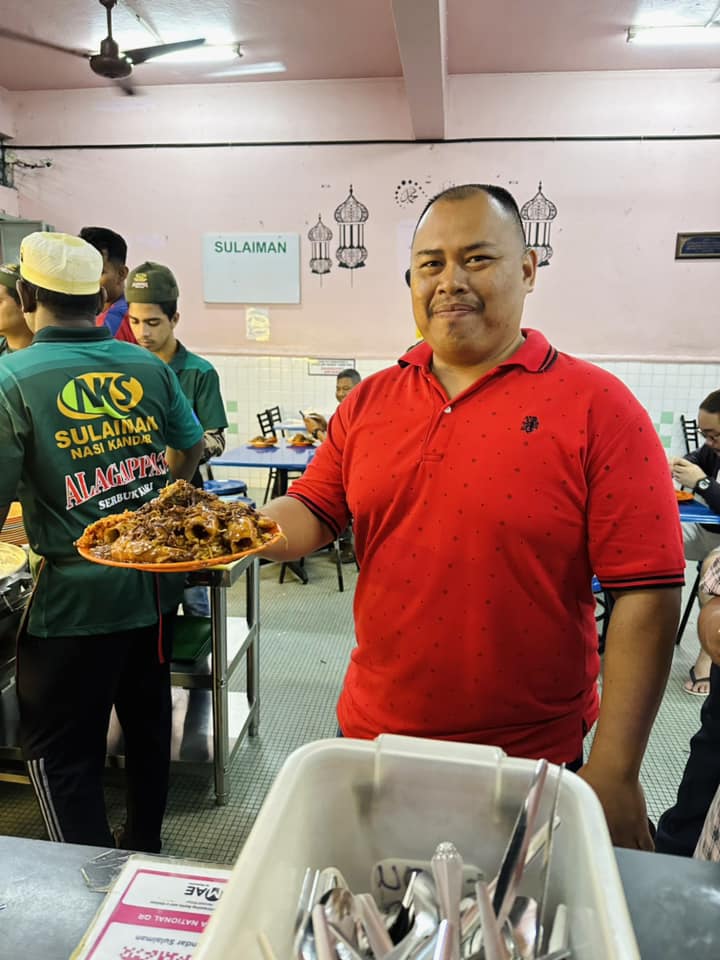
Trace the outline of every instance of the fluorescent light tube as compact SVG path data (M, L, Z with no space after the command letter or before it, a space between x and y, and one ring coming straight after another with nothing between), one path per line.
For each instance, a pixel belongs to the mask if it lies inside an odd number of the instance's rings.
M707 45L720 42L720 27L714 23L706 26L688 26L648 27L634 26L627 29L627 42L642 45L662 46L687 45Z

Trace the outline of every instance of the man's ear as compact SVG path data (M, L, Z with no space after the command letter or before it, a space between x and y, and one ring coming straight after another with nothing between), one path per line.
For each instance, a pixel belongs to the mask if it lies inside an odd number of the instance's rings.
M107 294L105 288L101 285L97 296L96 315L98 315L104 311L107 305Z
M124 283L129 273L129 269L127 265L123 265L123 266L119 268L118 273L120 278Z
M24 314L31 314L35 312L37 307L37 301L34 289L29 285L23 279L19 279L16 284L16 289L20 299L21 308Z
M174 329L177 325L179 321L179 312L176 312L170 321L173 328Z

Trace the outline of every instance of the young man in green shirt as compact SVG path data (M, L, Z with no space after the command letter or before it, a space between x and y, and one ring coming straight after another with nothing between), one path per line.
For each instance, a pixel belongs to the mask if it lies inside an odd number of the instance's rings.
M16 287L19 276L19 268L17 264L10 263L0 265L0 357L21 349L30 345L33 335L26 322L20 305L20 301Z
M34 233L22 240L18 288L22 309L35 335L32 346L6 357L0 365L0 448L4 453L0 478L0 527L13 500L19 498L30 545L37 562L36 586L18 642L17 677L21 745L51 840L113 846L104 804L103 783L106 738L111 708L115 707L124 734L127 787L127 822L123 845L136 850L158 851L168 786L171 724L169 661L172 621L163 615L177 604L177 578L89 563L78 556L73 544L88 524L106 515L142 506L173 478L191 478L201 455L202 429L168 367L137 347L114 340L106 328L94 325L100 298L101 254L83 240L61 233Z
M175 277L168 267L148 260L131 272L127 278L126 293L130 327L138 344L157 356L174 370L182 389L204 430L201 463L222 454L225 447L225 429L228 425L217 372L208 361L186 349L174 335L179 319L177 305L179 290ZM184 613L199 616L210 616L206 587L189 587L184 592L183 607ZM201 488L203 483L199 470L192 481Z

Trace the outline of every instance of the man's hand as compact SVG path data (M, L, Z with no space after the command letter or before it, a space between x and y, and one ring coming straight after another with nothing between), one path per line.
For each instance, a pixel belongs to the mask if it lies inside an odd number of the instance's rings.
M670 468L673 479L689 489L693 490L698 481L706 477L705 472L699 466L688 461L682 458L670 458Z
M631 778L625 779L598 769L589 762L577 772L593 789L599 798L603 808L613 844L620 847L650 851L655 849L649 829L644 794L637 779Z

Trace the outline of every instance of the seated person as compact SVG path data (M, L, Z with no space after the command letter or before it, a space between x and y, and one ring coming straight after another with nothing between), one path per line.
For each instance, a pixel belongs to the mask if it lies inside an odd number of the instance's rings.
M335 396L339 405L362 379L358 371L352 368L348 368L337 374ZM303 419L308 432L316 439L324 441L327 435L327 419L320 414L312 412L305 415Z
M710 664L709 673L711 677L710 689L701 711L701 726L690 742L690 751L674 806L662 814L658 824L656 839L657 852L714 860L720 859L720 847L717 842L720 832L720 555L715 553L701 582L701 591L707 598L699 616L698 631L703 650Z
M0 357L7 355L30 345L33 338L33 333L27 325L24 314L21 308L19 295L16 288L17 281L20 277L18 264L11 263L0 265Z
M698 429L705 442L699 449L691 452L684 458L671 458L670 465L673 478L703 500L712 511L720 514L720 484L717 479L720 469L720 389L708 395L701 403L698 413ZM707 569L713 552L720 549L720 527L716 525L695 523L682 523L686 559L693 561L703 561L703 574ZM689 672L690 676L683 686L686 693L706 697L710 688L710 659L702 647L695 663ZM700 590L698 597L701 607L710 599Z

